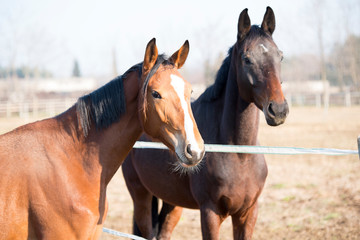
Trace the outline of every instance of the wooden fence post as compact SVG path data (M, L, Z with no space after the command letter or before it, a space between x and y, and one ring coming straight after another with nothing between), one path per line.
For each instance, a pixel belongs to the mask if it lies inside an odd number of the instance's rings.
M357 140L358 146L358 150L359 160L360 158L360 135L359 135Z
M39 108L38 104L38 100L37 97L34 97L33 100L33 108L32 106L33 110L33 116L34 118L38 118Z
M345 106L347 107L351 107L351 94L349 90L346 90L345 95Z
M321 108L322 103L321 102L321 95L320 94L316 94L315 97L315 101L316 103L315 104L317 108Z
M7 101L6 108L6 114L7 118L11 117L11 105L10 101Z

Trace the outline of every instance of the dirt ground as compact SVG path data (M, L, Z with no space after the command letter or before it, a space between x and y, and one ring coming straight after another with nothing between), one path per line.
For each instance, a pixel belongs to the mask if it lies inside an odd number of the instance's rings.
M265 187L261 196L258 220L255 229L253 240L265 239L360 239L360 163L358 155L336 156L310 155L266 155L269 172ZM357 149L357 138L360 133L360 107L342 108L330 108L327 113L322 109L307 107L293 107L287 120L284 125L277 127L267 126L262 114L259 136L260 143L265 146L282 146L291 147ZM108 190L109 212L104 226L126 233L131 233L133 207L120 170L109 184ZM201 239L199 211L185 209L179 224L174 230L173 239ZM25 122L21 119L0 119L0 134ZM232 239L232 232L231 219L229 218L222 224L220 239ZM100 239L124 239L103 233Z

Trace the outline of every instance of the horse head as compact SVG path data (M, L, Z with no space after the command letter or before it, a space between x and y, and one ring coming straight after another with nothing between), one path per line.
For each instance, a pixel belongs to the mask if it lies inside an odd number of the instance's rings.
M249 103L253 103L264 112L267 123L272 126L283 124L289 112L288 105L281 88L280 68L283 55L273 40L272 35L275 29L275 16L273 10L268 6L260 27L255 25L251 26L250 20L246 8L242 11L239 17L238 26L237 42L234 48L234 61L237 74L237 78L240 94L243 99Z
M160 140L170 149L175 152L178 159L183 167L190 167L195 165L200 162L204 155L204 143L194 119L190 104L190 97L192 90L190 83L185 80L178 71L185 63L189 50L189 45L188 41L167 60L162 56L158 54L155 39L151 39L146 48L142 70L142 84L143 88L140 92L143 106L140 112L140 117L145 132L152 137Z

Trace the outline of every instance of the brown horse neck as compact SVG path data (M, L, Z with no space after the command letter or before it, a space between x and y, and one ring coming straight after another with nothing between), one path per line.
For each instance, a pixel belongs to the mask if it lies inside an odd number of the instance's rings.
M79 123L75 105L67 111L55 118L63 130L62 132L72 140L72 144L80 152L80 156L72 160L80 162L84 169L92 179L101 180L106 186L116 172L135 143L143 131L139 118L138 93L140 88L138 84L137 71L133 75L132 73L123 81L126 103L126 110L117 122L104 129L97 129L92 122L88 135L85 137L82 127Z
M259 124L259 110L254 103L249 103L242 99L239 93L239 87L237 81L237 77L235 69L235 66L232 61L230 67L227 82L225 93L223 96L225 97L221 123L221 138L229 144L242 145L256 145L257 141L258 128Z

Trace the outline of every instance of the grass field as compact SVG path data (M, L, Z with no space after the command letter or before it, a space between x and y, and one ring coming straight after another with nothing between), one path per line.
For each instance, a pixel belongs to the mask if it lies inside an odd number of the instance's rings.
M300 155L294 156L284 155L266 155L269 172L265 187L261 196L259 214L253 239L257 240L265 239L360 239L360 163L358 155L342 156ZM317 108L295 107L290 109L290 114L284 125L277 127L267 126L262 115L259 137L261 144L265 146L286 146L291 147L357 149L357 138L360 133L360 107L342 108L331 108L326 112ZM120 170L114 177L108 188L109 212L104 226L123 232L131 233L132 217L132 203L126 188ZM199 211L185 209L182 217L174 232L172 239L201 239ZM0 119L0 134L19 125L24 124L24 120L14 118L12 119ZM230 217L222 225L220 239L232 239L232 230ZM100 239L119 239L104 233Z

